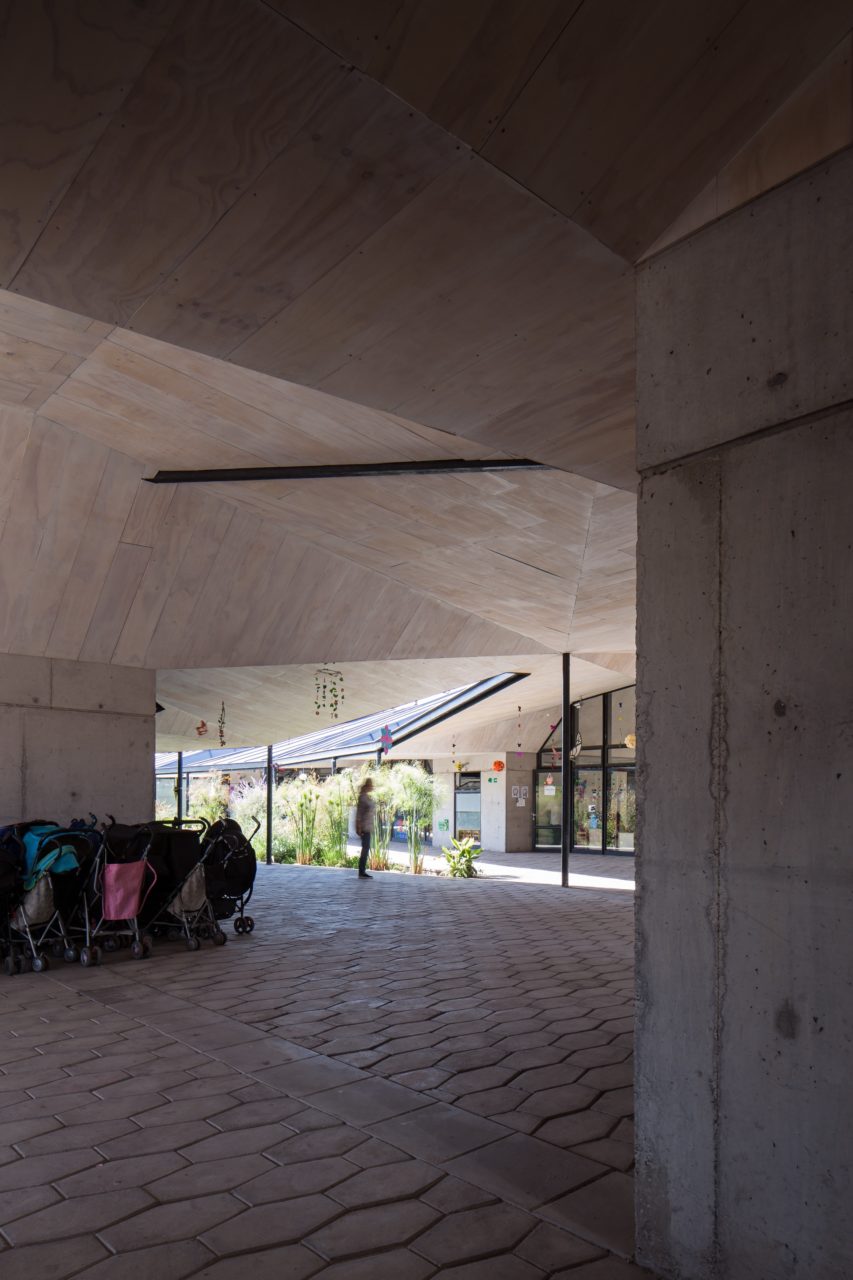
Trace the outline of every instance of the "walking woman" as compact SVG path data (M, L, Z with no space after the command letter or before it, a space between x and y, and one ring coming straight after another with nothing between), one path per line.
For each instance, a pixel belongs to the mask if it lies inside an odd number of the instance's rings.
M372 795L373 785L371 777L367 777L362 784L358 796L355 824L356 834L361 838L361 850L358 869L358 878L367 879L372 878L367 871L367 865L373 829L375 805Z

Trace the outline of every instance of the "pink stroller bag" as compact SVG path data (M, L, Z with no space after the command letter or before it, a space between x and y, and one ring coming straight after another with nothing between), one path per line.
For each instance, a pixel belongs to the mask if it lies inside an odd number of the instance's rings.
M147 870L153 878L149 891L156 879L153 869L147 861L139 861L130 863L111 863L106 865L103 870L102 899L104 920L117 921L132 920L139 914L147 893L143 896L143 887Z

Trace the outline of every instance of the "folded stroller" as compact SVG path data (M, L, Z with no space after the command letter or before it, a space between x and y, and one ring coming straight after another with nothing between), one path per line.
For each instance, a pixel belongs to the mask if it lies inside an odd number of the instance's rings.
M188 950L197 951L203 939L210 939L217 945L224 945L228 936L222 931L207 895L204 867L208 846L203 841L209 826L204 819L184 819L151 823L152 841L148 858L157 876L156 887L142 916L142 923L147 932L175 938L183 937Z
M29 961L36 972L50 968L46 949L50 948L56 958L63 957L68 963L78 960L79 952L71 937L66 921L71 918L83 894L95 857L93 843L87 830L61 828L55 823L36 821L18 825L14 830L23 848L23 894L11 917L13 955L23 949L25 968Z
M151 950L151 938L142 932L140 918L147 899L157 882L157 875L148 859L152 841L151 826L118 824L113 821L105 827L97 861L89 886L87 909L84 920L85 936L79 959L84 966L100 964L103 951L113 951L128 944L133 959L147 958Z
M20 903L24 893L23 884L24 848L14 826L0 828L0 954L3 958L4 971L9 977L24 970L26 966L23 956L13 940L11 917Z
M229 919L237 912L234 929L238 935L254 931L254 918L245 914L245 908L252 895L257 866L257 860L251 842L260 827L260 822L255 818L255 829L247 839L239 824L234 819L224 818L214 823L206 833L204 869L208 897L217 920Z

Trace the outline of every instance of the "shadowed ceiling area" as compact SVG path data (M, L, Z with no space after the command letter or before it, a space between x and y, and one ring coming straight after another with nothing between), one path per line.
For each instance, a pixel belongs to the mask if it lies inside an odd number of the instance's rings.
M685 218L690 226L721 211L724 168L773 128L795 93L835 50L830 95L821 81L793 123L832 116L849 96L849 3L592 0L478 0L452 5L445 0L11 0L0 12L0 647L7 651L156 667L184 690L190 669L280 668L323 661L392 664L372 670L378 708L411 695L395 682L407 661L465 659L472 680L493 669L495 657L577 651L621 655L634 650L635 533L634 262ZM149 486L144 479L161 469L429 461L527 456L556 470L529 473ZM743 164L729 188L746 191L756 168ZM821 134L823 151L846 142L843 126Z

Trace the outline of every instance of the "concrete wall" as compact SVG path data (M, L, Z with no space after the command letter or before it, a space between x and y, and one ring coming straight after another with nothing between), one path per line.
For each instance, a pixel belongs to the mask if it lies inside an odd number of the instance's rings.
M536 755L527 752L519 758L515 753L493 752L487 755L465 755L465 772L479 772L481 776L481 847L492 852L529 851L532 847L533 773ZM454 775L443 758L432 761L434 773L441 778L445 788L445 801L435 814L433 846L440 853L442 844L447 843L453 834L454 814ZM524 804L520 807L511 794L513 785L529 788ZM492 771L491 764L499 759L507 765L503 772ZM449 823L449 831L440 831L439 824L443 819Z
M680 1280L836 1280L853 1274L850 1164L853 1127L853 919L849 831L853 800L853 666L853 425L850 335L853 330L853 156L847 153L652 261L639 275L640 538L638 724L641 829L638 876L637 1206L639 1259L661 1275Z
M121 820L142 820L153 816L154 780L153 776L155 675L153 671L45 658L0 655L0 824L43 817L63 822L94 812L101 819L109 812Z
M536 754L529 753L519 756L513 752L506 756L507 771L502 775L505 787L505 835L504 852L529 852L533 847L534 773ZM520 807L511 794L514 785L528 789L524 805Z

